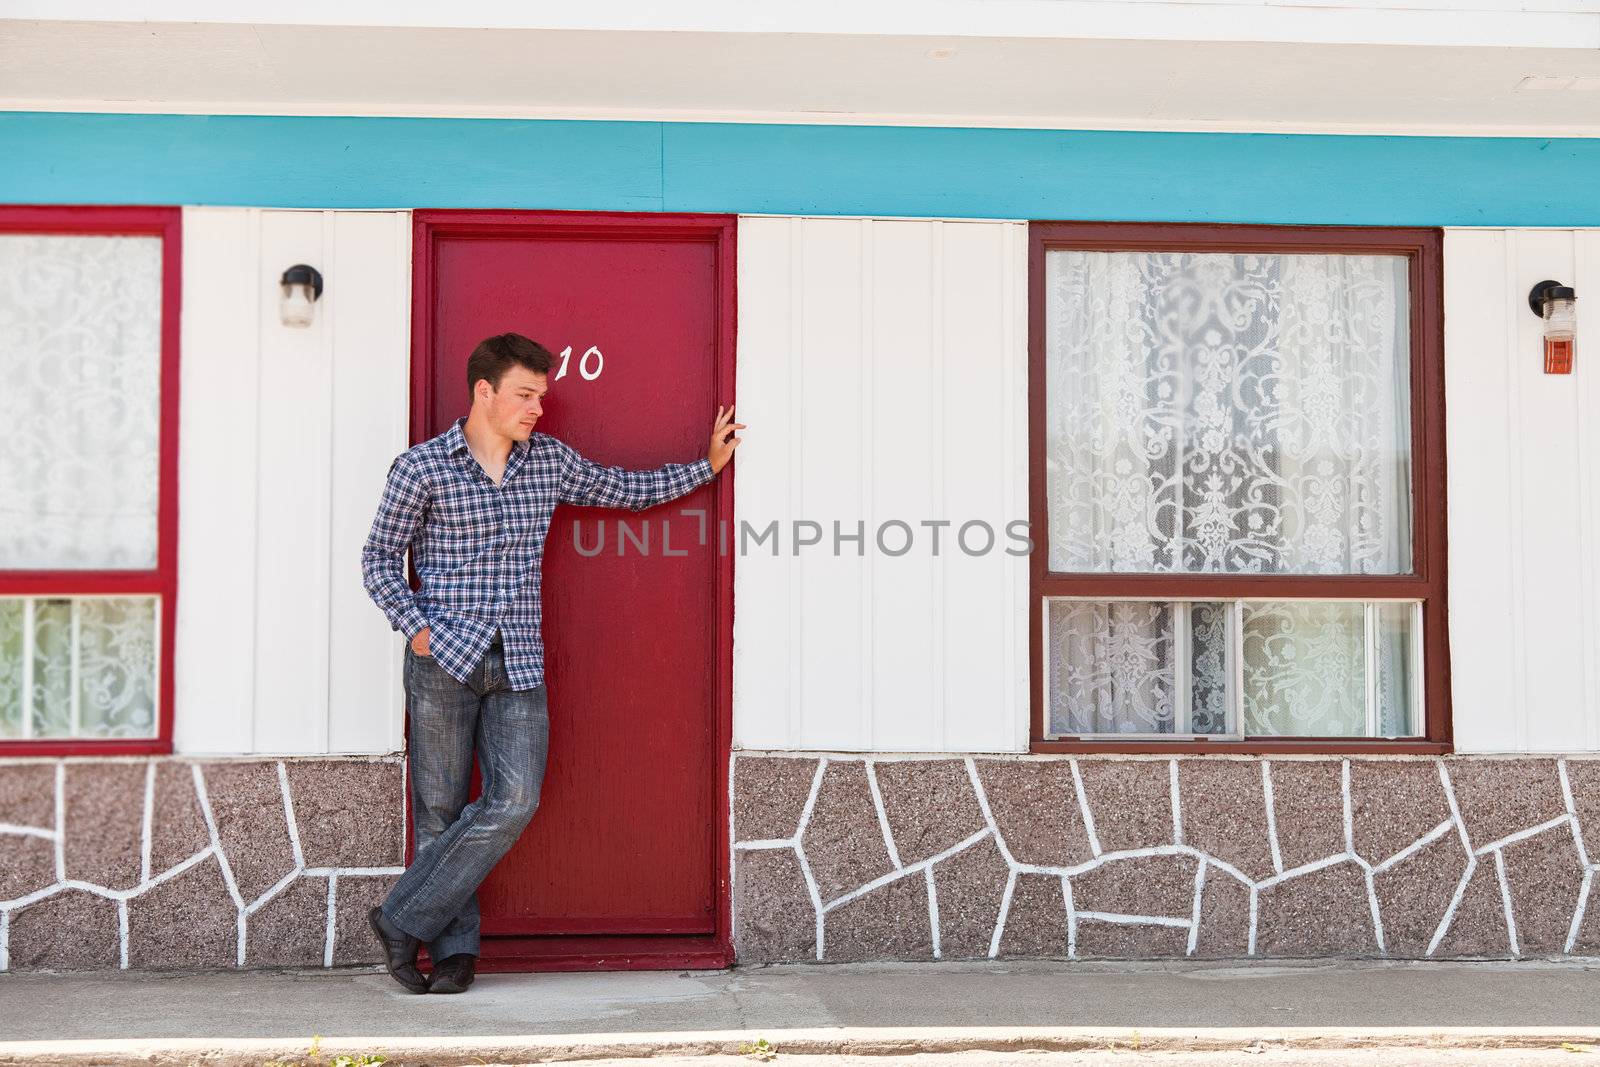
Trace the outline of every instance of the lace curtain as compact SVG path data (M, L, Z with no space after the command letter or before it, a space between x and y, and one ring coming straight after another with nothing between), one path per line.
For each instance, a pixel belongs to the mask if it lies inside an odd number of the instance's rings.
M156 664L157 604L156 598L83 598L34 598L30 620L29 603L21 599L0 599L0 738L144 738L157 733ZM31 622L31 657L24 638Z
M0 454L0 570L154 569L157 564L162 268L162 245L159 237L0 234ZM148 737L156 735L156 598L43 597L0 598L0 737Z
M152 569L156 564L159 395L162 275L160 237L0 235L0 428L0 569Z
M1408 260L1401 256L1255 255L1054 250L1046 254L1047 477L1050 569L1057 572L1205 572L1283 574L1396 574L1411 570ZM1056 602L1049 606L1051 732L1224 732L1228 666L1225 605ZM1410 732L1409 605L1380 605L1369 635L1363 603L1250 604L1244 612L1244 728L1247 733L1325 735ZM1188 702L1179 699L1178 611L1186 611ZM1375 646L1379 695L1367 699L1367 640Z

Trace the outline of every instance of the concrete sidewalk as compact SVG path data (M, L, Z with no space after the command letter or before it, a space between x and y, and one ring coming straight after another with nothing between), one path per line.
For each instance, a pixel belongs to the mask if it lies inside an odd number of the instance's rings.
M323 1035L329 1050L361 1047L432 1062L528 1062L563 1058L731 1052L762 1037L789 1053L835 1054L1104 1049L1244 1048L1254 1039L1307 1050L1380 1045L1473 1048L1502 1045L1550 1049L1564 1041L1600 1045L1600 967L1569 963L1351 963L1280 965L1029 963L785 966L717 972L645 972L484 976L463 996L410 996L381 973L341 971L178 974L0 975L0 1062L199 1062L251 1062L303 1050L313 1034Z

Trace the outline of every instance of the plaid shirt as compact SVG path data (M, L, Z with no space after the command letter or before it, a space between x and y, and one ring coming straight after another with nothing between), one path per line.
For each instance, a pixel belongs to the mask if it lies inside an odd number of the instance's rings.
M468 450L461 417L450 429L396 457L390 468L383 496L362 553L363 585L394 628L409 637L430 626L430 654L447 673L465 683L499 630L502 634L507 674L513 690L535 688L544 681L544 652L541 629L541 566L543 547L557 503L640 510L682 496L714 478L708 459L639 472L594 464L561 441L536 431L527 442L514 443L498 488ZM408 547L422 588L411 590L403 564Z

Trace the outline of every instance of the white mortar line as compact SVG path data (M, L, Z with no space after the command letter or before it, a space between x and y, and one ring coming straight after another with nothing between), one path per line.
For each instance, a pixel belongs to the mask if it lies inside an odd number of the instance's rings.
M1246 886L1254 886L1256 882L1231 864L1196 850L1195 854L1210 866L1214 866Z
M1354 857L1348 853L1340 853L1307 863L1256 883L1257 887L1263 889L1270 888L1290 879L1315 872L1341 863L1354 861Z
M1453 921L1455 915L1477 866L1477 858L1468 852L1468 861L1451 900L1432 937L1425 955L1430 957L1434 954ZM1452 808L1454 803L1452 797Z
M803 837L808 826L819 794L825 771L829 762L828 757L823 757L818 760L811 787L801 813L794 837L797 843Z
M301 875L302 870L296 869L286 874L276 883L257 898L249 903L244 910L244 915L251 915L282 892Z
M55 766L54 789L54 812L56 829L54 855L56 879L62 881L66 880L64 846L65 842L65 798L64 793L66 768L63 762L58 761Z
M243 909L237 913L236 924L236 946L237 966L241 968L245 965L247 944L247 914Z
M973 757L966 757L964 761L981 813L1008 868L1012 870L1016 870L1017 864L999 830L980 778Z
M10 909L0 909L0 973L9 970L9 939Z
M1591 889L1594 872L1593 868L1585 870L1580 889L1579 897L1563 950L1567 954L1571 955L1585 917L1586 908Z
M181 874L215 854L215 846L207 846L206 848L159 874L132 890L127 892L130 898L162 884Z
M245 904L240 894L229 863L220 840L220 836L210 803L208 793L199 764L192 764L191 769L197 795L211 841L214 854L218 860L227 890L242 915Z
M123 971L129 968L129 921L127 903L126 899L117 901L117 908L119 932L119 966Z
M305 866L305 861L297 825L297 820L284 762L280 760L277 764L277 771L285 814L288 834L290 839L294 864L296 872L303 870Z
M1264 800L1271 857L1275 873L1281 874L1284 870L1276 824L1274 793L1269 760L1261 760L1261 768Z
M1102 852L1092 813L1089 806L1078 760L1074 758L1069 760L1075 790L1092 855L1099 856Z
M742 842L737 842L732 846L736 850L754 851L797 847L799 843L797 838L790 838L786 839L766 839ZM308 869L308 873L312 870L320 869Z
M1203 860L1197 863L1191 918L1191 924L1186 947L1186 956L1191 956L1196 952L1199 929L1207 863Z
M1475 852L1480 856L1490 852L1497 852L1507 845L1524 840L1571 822L1571 816L1564 814L1537 825L1517 832L1480 847Z
M926 885L933 958L937 960L941 958L941 946L940 919L937 892L931 865L923 869Z
M1353 837L1353 805L1351 793L1351 778L1350 763L1348 759L1343 759L1341 763L1341 792L1343 816L1343 827L1346 850L1352 857L1356 856Z
M1369 866L1365 872L1365 881L1376 943L1380 954L1387 955L1386 942L1379 901L1375 889L1375 880L1373 871Z
M1497 877L1501 891L1503 908L1511 954L1516 957L1521 955L1517 933L1510 890L1505 870L1503 852L1497 850L1493 853L1495 860Z
M1256 954L1257 944L1257 924L1259 905L1259 887L1251 884L1250 891L1248 940L1247 947L1247 955L1253 958Z
M152 761L147 765L141 830L140 875L141 883L150 880L151 871L153 840L153 815L154 791L157 768L156 762Z
M990 831L986 828L976 832L950 848L907 867L898 868L883 875L826 903L822 910L830 911L877 889L911 875L953 856L989 836Z
M1586 846L1577 812L1569 779L1566 759L1557 761L1558 772L1565 808L1571 819L1572 832L1581 863L1588 869L1589 862Z
M992 959L997 957L1008 915L1018 876L1015 869L1009 871L1006 884L992 937L988 956ZM1069 945L1070 943L1070 925L1069 927Z
M1452 817L1455 821L1465 851L1471 856L1473 851L1469 835L1460 811L1448 770L1443 760L1437 760L1437 767L1441 782Z
M1077 932L1080 913L1076 910L1074 892L1069 878L1063 875L1060 881L1067 924L1068 946L1068 959L1077 959Z
M904 867L895 844L878 782L876 778L874 760L868 759L864 763L865 773L884 844L893 867L899 869Z
M56 840L57 836L56 832L48 829L5 823L0 823L0 835L24 836L35 837L51 841Z
M1173 826L1173 843L1177 845L1184 844L1183 826L1178 762L1176 758L1169 760L1169 787L1171 810L1171 815Z
M1081 920L1096 921L1122 925L1156 925L1187 930L1191 928L1191 920L1172 917L1089 911L1077 911L1077 917Z
M1448 833L1454 826L1453 820L1446 819L1426 834L1399 851L1372 867L1373 873L1381 873L1404 861L1429 844Z
M336 934L336 901L338 876L335 872L327 877L326 913L325 934L324 967L330 969L333 965L334 950Z
M820 891L803 848L797 844L794 849L814 909L815 919L815 945L816 959L820 961L824 958L825 944L825 918L820 895Z
M402 866L390 866L388 867L320 867L306 868L299 873L307 876L320 877L326 877L335 875L344 876L375 876L403 874L406 868Z

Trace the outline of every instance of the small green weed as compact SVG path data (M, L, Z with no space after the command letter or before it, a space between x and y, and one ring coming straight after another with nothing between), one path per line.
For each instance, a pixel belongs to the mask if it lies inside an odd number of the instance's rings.
M340 1054L329 1059L320 1050L321 1035L314 1035L305 1058L288 1061L275 1060L266 1062L262 1067L378 1067L387 1061L382 1054L366 1053L356 1055Z
M745 1043L740 1045L738 1049L739 1054L747 1056L760 1062L768 1062L777 1058L777 1049L764 1038L759 1038L753 1043Z

